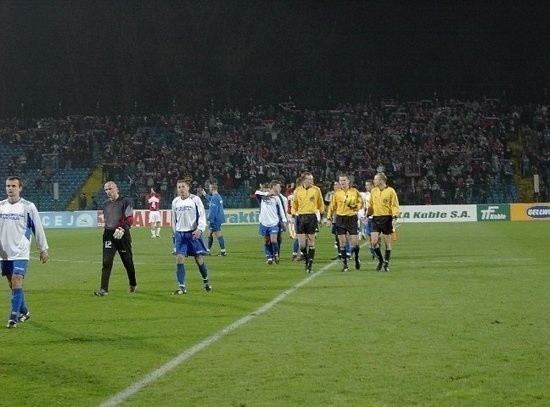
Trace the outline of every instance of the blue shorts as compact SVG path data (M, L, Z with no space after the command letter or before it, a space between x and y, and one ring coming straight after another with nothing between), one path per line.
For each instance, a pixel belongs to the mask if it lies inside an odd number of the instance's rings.
M1 276L11 276L14 274L20 275L24 277L26 274L29 260L0 260L1 266Z
M216 232L221 231L221 222L209 222L209 226L208 226L210 231L212 232Z
M370 236L372 231L372 219L368 218L368 219L366 223L363 227L363 232L368 236Z
M197 240L192 236L192 232L175 232L175 253L180 254L186 257L189 256L200 256L205 254L208 252L201 236Z
M279 227L278 225L272 226L265 226L261 224L260 223L259 230L259 235L262 236L277 235L279 231Z

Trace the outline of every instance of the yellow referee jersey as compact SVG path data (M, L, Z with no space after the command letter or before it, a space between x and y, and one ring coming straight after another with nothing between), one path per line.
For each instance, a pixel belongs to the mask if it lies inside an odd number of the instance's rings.
M302 186L297 187L294 192L294 198L292 202L291 211L292 215L316 214L317 210L322 215L325 211L325 206L321 191L317 186L313 185L306 189Z
M382 191L379 187L374 187L371 191L369 202L368 213L369 215L378 216L386 216L399 217L399 202L395 190L391 187L386 186Z
M363 201L360 192L356 188L350 187L346 192L342 189L335 192L332 198L328 209L327 218L332 219L335 214L341 216L351 216L356 215L359 209L363 208Z

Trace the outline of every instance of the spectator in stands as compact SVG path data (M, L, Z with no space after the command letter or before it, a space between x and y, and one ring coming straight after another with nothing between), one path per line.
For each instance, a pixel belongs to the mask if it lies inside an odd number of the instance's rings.
M82 192L79 196L78 201L78 210L87 210L88 200L86 193Z
M91 208L93 210L97 210L99 209L99 205L98 203L95 195L92 195L92 199Z

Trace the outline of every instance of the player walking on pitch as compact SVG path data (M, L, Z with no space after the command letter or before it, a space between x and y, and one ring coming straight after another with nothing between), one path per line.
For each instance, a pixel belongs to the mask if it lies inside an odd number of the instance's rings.
M382 267L386 272L388 271L392 248L391 243L391 238L394 227L399 215L399 203L397 195L394 189L386 185L387 179L385 173L377 173L374 178L374 187L371 191L367 216L373 215L372 222L371 242L379 262L375 271L381 271ZM383 234L385 245L385 257L382 256L380 245L380 234Z
M147 199L147 203L149 208L149 218L151 233L151 238L160 238L161 225L161 221L160 206L161 197L152 187Z
M133 208L130 199L120 196L118 188L115 182L109 181L103 186L108 198L103 204L103 211L105 226L102 241L103 243L101 285L99 289L94 291L94 295L101 297L107 295L109 288L109 283L115 254L118 252L127 274L129 283L129 292L134 293L137 287L135 267L133 262L132 241L130 230L133 223Z
M43 264L48 260L48 244L36 206L31 202L24 199L20 196L23 186L21 179L15 176L9 176L6 181L6 189L7 199L0 201L0 255L1 273L7 279L11 292L11 309L7 325L7 329L16 328L18 322L24 322L30 318L30 313L25 303L23 289L23 280L26 274L30 257L31 233L35 235L37 245L40 252L40 259Z
M187 293L185 278L186 277L185 260L188 256L193 256L198 267L203 280L204 287L207 292L212 291L212 287L209 282L207 268L202 256L208 253L202 237L203 233L206 228L206 216L204 206L200 198L189 191L190 185L188 180L177 180L177 191L178 195L172 202L172 228L174 235L174 242L176 258L176 276L178 284L178 289L172 293L175 295L182 295Z

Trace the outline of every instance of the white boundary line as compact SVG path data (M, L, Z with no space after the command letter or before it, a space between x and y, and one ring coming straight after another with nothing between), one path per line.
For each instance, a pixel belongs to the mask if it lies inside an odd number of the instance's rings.
M153 371L140 380L100 404L100 407L112 407L116 406L137 393L147 385L164 376L170 371L186 361L205 348L211 345L221 339L228 334L250 321L254 318L266 312L301 287L323 273L339 261L336 260L329 263L316 272L314 272L264 305L242 318L224 328L207 338L181 353L171 360L159 368Z

